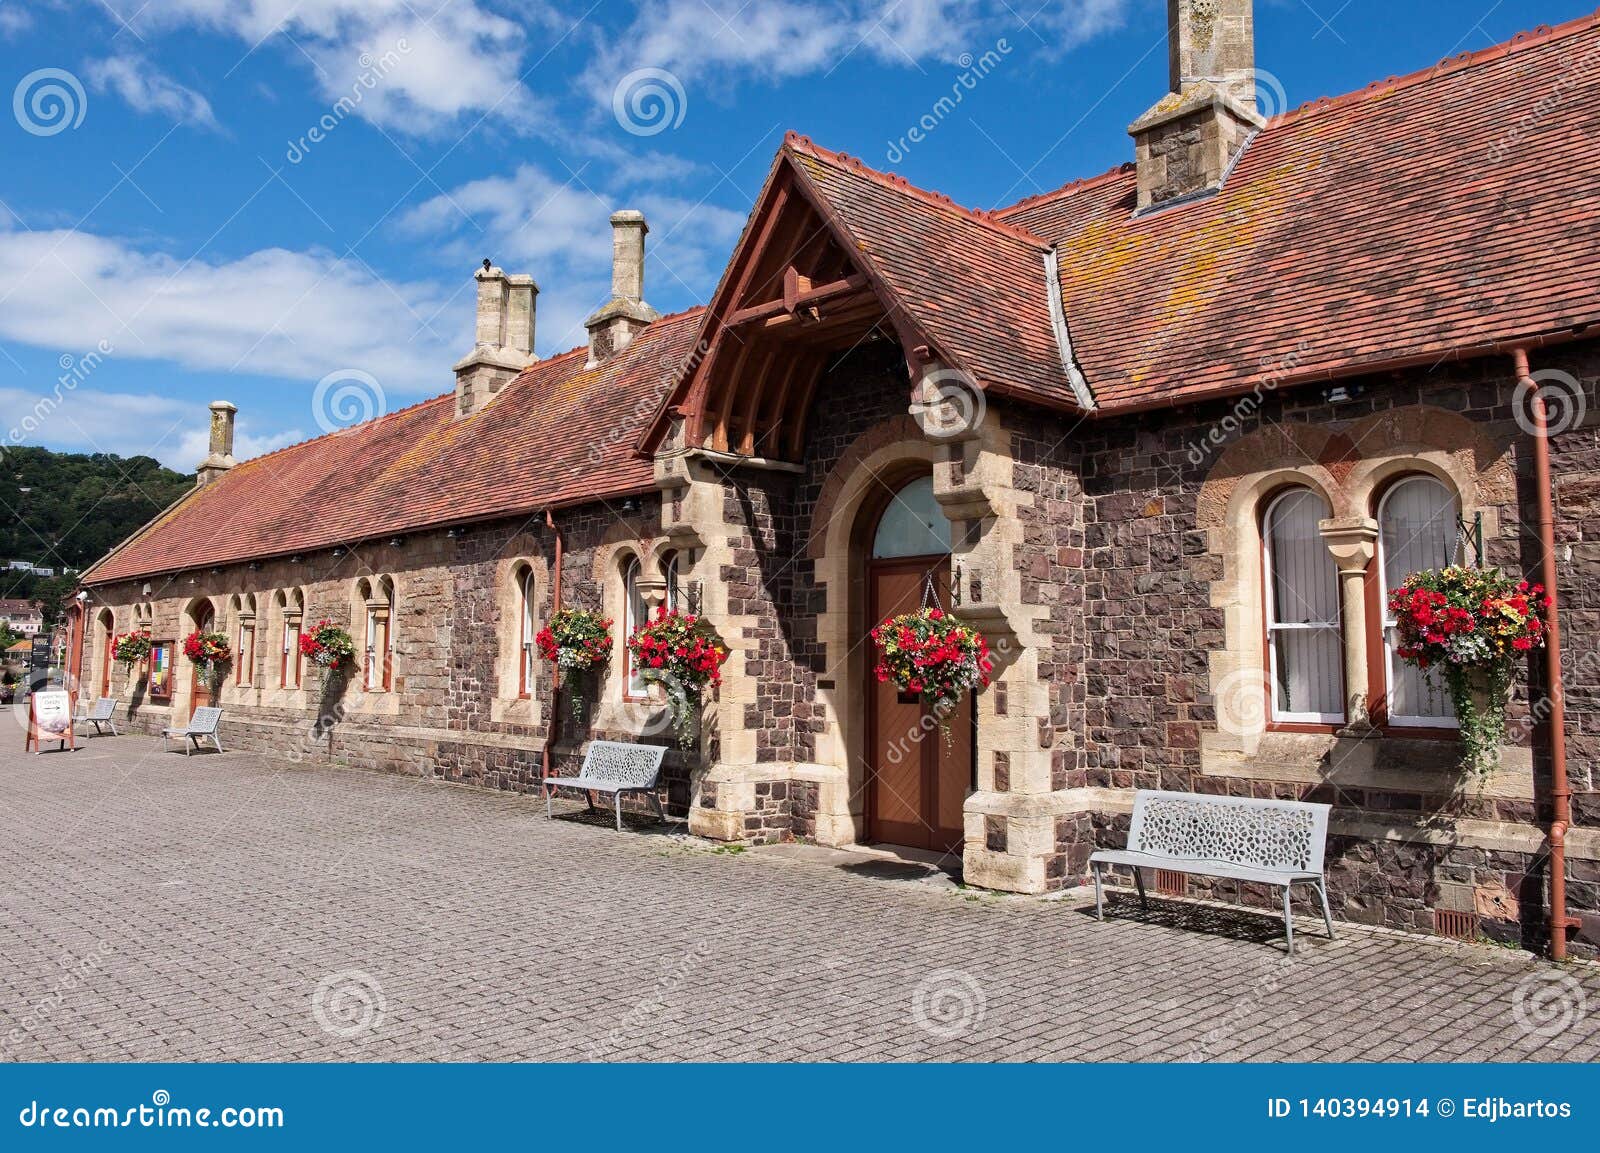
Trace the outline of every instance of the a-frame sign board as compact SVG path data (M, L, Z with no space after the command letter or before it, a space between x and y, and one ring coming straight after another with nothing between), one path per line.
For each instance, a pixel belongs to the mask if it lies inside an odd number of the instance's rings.
M76 749L72 697L66 689L42 689L30 695L25 751L31 748L36 755L42 752L42 743L56 741L62 749Z

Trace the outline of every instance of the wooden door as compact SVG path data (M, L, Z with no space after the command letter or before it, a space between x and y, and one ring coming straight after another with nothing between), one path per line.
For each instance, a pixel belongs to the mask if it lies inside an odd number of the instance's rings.
M190 693L191 719L195 710L211 705L212 701L210 691L201 672L201 665L191 662L191 689ZM206 602L196 613L196 629L200 632L214 631L214 609Z
M872 840L959 854L963 841L963 805L973 786L973 703L970 695L949 719L948 737L917 695L902 694L895 684L878 682L868 661L868 834ZM919 608L928 575L932 574L942 602L948 605L949 557L941 556L871 562L868 573L870 625L894 615Z

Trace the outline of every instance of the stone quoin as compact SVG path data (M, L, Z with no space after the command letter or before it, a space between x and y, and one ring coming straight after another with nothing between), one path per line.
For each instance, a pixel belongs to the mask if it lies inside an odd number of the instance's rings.
M957 855L968 885L1037 894L1084 882L1091 851L1120 847L1138 788L1330 802L1328 876L1335 917L1405 929L1480 933L1539 947L1556 931L1581 955L1600 947L1600 397L1600 296L1600 164L1591 119L1600 99L1600 15L1547 29L1337 98L1261 115L1249 0L1171 0L1172 86L1131 129L1134 162L997 211L973 211L792 134L783 144L710 304L664 317L644 302L646 219L631 210L612 215L613 287L580 349L534 358L536 283L483 262L475 331L450 394L254 460L233 460L233 405L213 404L211 443L193 492L88 570L74 624L82 691L121 698L136 732L183 722L207 693L176 645L207 621L231 638L236 662L219 692L230 747L532 793L546 770L573 774L590 739L674 741L661 693L628 665L628 628L664 604L702 614L730 651L720 687L702 703L697 747L668 751L660 799L697 834L726 841L888 842ZM1528 384L1513 365L1521 350L1552 409L1548 446L1562 608L1566 773L1573 822L1564 837L1567 928L1549 925L1552 734L1541 661L1520 669L1499 765L1481 782L1462 779L1452 716L1437 687L1396 659L1383 596L1408 570L1477 560L1536 578L1541 557ZM873 676L872 624L931 599L983 634L994 654L993 682L942 724ZM581 718L532 643L559 603L612 617L615 651L585 687ZM298 637L323 618L350 630L359 654L347 677L325 681L298 654ZM109 657L112 637L148 626L159 654L130 672ZM1195 878L1190 891L1265 905L1272 893Z

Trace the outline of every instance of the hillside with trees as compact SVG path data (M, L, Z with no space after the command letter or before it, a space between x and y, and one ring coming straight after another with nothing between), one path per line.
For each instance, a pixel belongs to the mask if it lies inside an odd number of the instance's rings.
M0 460L0 560L22 560L58 569L83 570L191 488L193 476L174 472L147 456L124 458L111 454L60 453L33 447L13 447ZM71 576L46 578L22 571L0 572L0 596L54 601L70 592L75 582Z

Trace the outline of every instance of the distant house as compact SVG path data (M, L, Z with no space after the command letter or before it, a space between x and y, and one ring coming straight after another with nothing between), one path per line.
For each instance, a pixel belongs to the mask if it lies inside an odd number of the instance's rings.
M25 637L31 637L40 632L43 627L43 620L39 609L27 600L13 598L0 600L0 622L8 626L12 632Z
M10 571L28 572L39 577L54 577L57 573L57 568L39 565L25 560L10 560L5 563L5 570Z

